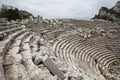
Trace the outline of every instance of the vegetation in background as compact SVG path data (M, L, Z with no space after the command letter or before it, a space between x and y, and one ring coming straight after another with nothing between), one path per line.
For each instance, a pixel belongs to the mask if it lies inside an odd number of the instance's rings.
M8 18L8 21L13 20L20 19L20 17L19 12L17 8L13 9L8 9L6 13L6 17Z
M19 10L17 9L19 8L15 8L11 6L3 5L2 4L2 8L0 10L0 18L7 18L9 20L7 21L13 20L22 19L29 18L29 16L33 15L25 11Z

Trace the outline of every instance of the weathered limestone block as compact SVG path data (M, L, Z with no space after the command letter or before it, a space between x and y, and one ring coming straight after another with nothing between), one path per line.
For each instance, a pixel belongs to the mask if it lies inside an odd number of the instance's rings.
M53 75L58 75L56 76L62 80L66 79L65 78L64 73L63 75L62 70L61 72L55 64L54 64L50 58L47 58L47 59L43 61L43 64L50 70Z
M34 59L34 64L39 65L42 61L43 56L35 56ZM38 52L38 54L39 54L39 53Z

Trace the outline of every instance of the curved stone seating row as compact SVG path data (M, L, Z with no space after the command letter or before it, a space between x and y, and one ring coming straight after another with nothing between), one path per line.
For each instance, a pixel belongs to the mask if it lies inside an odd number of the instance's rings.
M4 22L0 22L0 28L2 26L6 26L7 25L6 22L2 21Z
M20 54L22 55L23 63L28 73L31 80L41 80L45 77L41 69L39 68L33 63L32 58L32 54L30 48L30 43L29 43L33 36L34 35L29 35L29 36L25 38L22 42L21 47L22 51L21 49Z
M7 21L7 18L0 18L0 23Z
M64 55L63 57L66 57L64 59L67 59L66 62L69 62L69 63L72 62L71 66L73 66L73 65L75 62L72 61L76 61L74 60L72 55L64 54L64 51L63 54L61 54L61 56ZM75 42L75 38L73 38L73 40L71 38L70 42L73 41L75 43L76 42L76 45L80 43L80 39L78 37L76 37L77 38ZM68 43L65 44L62 44L61 48L63 46L65 46L64 50L66 50L67 53L67 49L66 49L68 47L68 45L73 45L73 43L72 44L68 44L69 43L69 40ZM72 53L73 51L72 51L72 48L73 46L72 46L69 48L69 54ZM71 58L70 56L72 56ZM70 50L71 50L71 51ZM61 53L62 53L62 52ZM69 60L70 59L70 60ZM88 69L89 69L89 68Z
M0 33L3 34L5 34L5 39L1 40L0 39L0 43L3 43L1 44L0 45L0 54L3 54L1 55L0 56L0 61L1 59L0 66L0 80L41 80L46 77L46 76L43 71L34 64L32 60L32 55L30 43L33 39L34 35L35 34L31 33L25 29L22 29L26 27L22 26L13 26L8 24L8 26L6 25L1 25L0 29ZM35 46L33 52L34 54L35 50L38 50L38 46L37 43L39 39L35 39L37 40L34 40L33 45L36 44L36 48ZM46 72L49 73L49 72L50 71ZM52 76L51 73L50 75ZM8 44L9 42L9 46Z
M26 31L27 30L21 30L15 33L11 33L13 34L9 35L7 39L3 41L0 41L0 49L3 51L0 53L1 57L6 51L9 47L10 43L11 45L12 40L18 36L22 33Z
M19 53L20 45L22 41L22 39L25 39L23 38L29 34L31 33L24 31L26 32L24 32L16 38L14 40L10 46L10 48L6 54L7 55L4 55L9 57L9 55L14 56L14 54L18 54ZM13 62L9 62L10 59L8 57L8 60L5 56L4 65L5 66L11 64L15 63ZM13 61L15 61L14 59Z
M7 73L9 73L9 75L13 75L12 76L16 74L10 74L9 71L11 71L13 69L14 70L18 70L15 68L16 67L10 64L14 64L11 62L19 61L19 58L17 57L21 56L19 54L15 56L13 54L16 53L17 53L18 50L19 52L19 47L16 45L19 45L18 41L15 40L18 39L20 40L21 38L18 36L22 36L27 31L24 26L19 26L21 27L12 27L8 29L6 28L2 29L0 33L5 33L6 34L5 37L7 38L1 41L0 42L0 80L18 80L16 79L11 78L5 79L6 76L4 76L4 72L6 72L6 69L9 69ZM25 68L21 67L21 69L19 66L15 64L18 69L19 70L23 70L23 72ZM8 53L12 53L12 54L12 55L8 55ZM7 66L10 65L11 65L12 66ZM14 44L14 48L13 46ZM22 78L21 80L23 80ZM6 60L8 61L5 61ZM6 63L3 63L4 62Z
M0 53L1 57L6 51L9 47L9 46L13 40L15 38L27 30L21 30L15 33L11 33L13 34L9 35L7 39L3 41L0 41L0 49L3 51Z
M29 34L31 33L28 32L24 32L23 34L14 39L14 42L10 45L10 49L8 51L5 56L4 63L5 77L7 80L25 80L23 79L28 80L30 80L29 76L26 70L26 69L22 63L22 57L20 53L19 55L20 47L21 43L22 45L22 40Z
M12 32L14 32L18 30L22 30L20 29L25 28L25 26L23 26L16 28L17 27L14 28L2 31L0 33L4 33L8 34Z
M0 31L9 30L10 29L20 27L18 25L14 24L12 25L11 25L0 27Z
M12 34L13 33L15 33L25 28L24 26L20 26L22 27L15 28L8 30L7 30L0 32L1 35L3 35L3 39L1 40L4 40L8 38L8 36Z
M112 67L111 64L118 63L119 61L118 57L114 56L116 55L111 52L111 51L106 48L104 47L106 46L95 45L85 40L82 40L80 36L76 35L72 35L74 36L70 36L63 39L55 43L53 49L55 56L59 57L62 61L64 61L68 64L74 67L76 67L83 70L83 72L87 72L85 73L93 77L94 78L102 80L104 80L104 78L101 73L99 69L99 67L101 67L102 65L102 67L107 69Z

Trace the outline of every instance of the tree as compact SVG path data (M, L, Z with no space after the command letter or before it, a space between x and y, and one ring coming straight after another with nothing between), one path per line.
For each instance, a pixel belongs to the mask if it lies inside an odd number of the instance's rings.
M6 17L7 17L9 21L12 20L20 19L19 11L16 7L15 9L8 9L6 13Z
M0 10L0 18L7 18L9 20L7 21L19 19L24 19L29 18L30 15L33 15L27 12L28 11L18 10L18 8L13 8L15 7L5 5L3 4L1 9Z

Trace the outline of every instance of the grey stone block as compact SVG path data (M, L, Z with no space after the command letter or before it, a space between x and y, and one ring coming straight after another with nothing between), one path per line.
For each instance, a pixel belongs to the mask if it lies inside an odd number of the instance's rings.
M83 80L83 77L82 76L78 76L77 75L76 80Z
M41 57L37 57L36 59L35 57L34 63L37 65L39 65L42 61Z
M47 58L47 59L43 61L43 63L50 71L53 75L58 75L56 76L62 80L64 80L65 77L63 73L62 74L62 70L61 72L58 67L54 64L50 58Z

